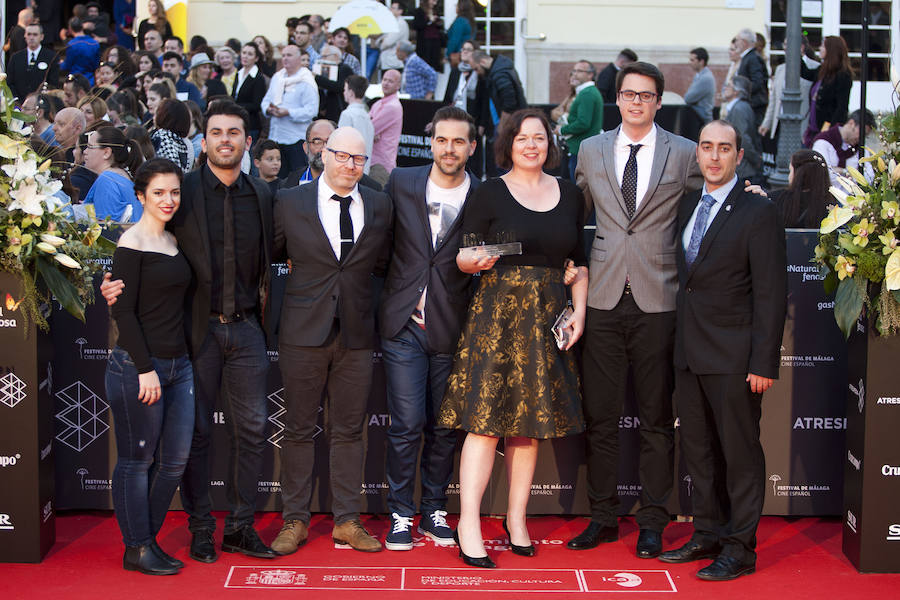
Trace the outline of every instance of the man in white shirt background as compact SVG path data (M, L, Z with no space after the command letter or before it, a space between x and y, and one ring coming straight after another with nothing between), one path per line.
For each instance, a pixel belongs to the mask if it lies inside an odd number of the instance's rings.
M366 154L370 159L366 164L363 172L368 173L370 168L375 132L365 101L365 93L368 87L368 81L365 77L358 75L352 75L345 79L343 97L348 106L341 113L338 123L338 127L351 127L357 130L362 136L365 142Z

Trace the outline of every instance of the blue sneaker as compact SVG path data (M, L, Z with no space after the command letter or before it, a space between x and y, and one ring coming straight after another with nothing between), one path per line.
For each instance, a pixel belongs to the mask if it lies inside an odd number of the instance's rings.
M401 551L410 550L414 547L411 532L413 521L412 517L405 517L393 512L391 518L391 531L386 535L385 546L388 550Z
M430 538L438 546L452 546L456 545L454 540L453 531L447 524L446 519L447 511L437 510L430 513L426 513L422 515L418 528L418 532Z

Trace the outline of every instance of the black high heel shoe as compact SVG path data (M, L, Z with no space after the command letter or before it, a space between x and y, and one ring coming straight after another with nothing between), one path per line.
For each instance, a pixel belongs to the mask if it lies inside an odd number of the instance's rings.
M521 546L513 544L511 540L511 536L508 528L506 519L504 517L503 524L503 528L509 539L510 548L514 554L526 557L533 557L537 551L533 543L528 546Z
M463 553L459 540L458 531L454 530L453 536L456 543L459 548L459 556L466 565L474 567L485 568L496 568L496 565L489 556L479 557L471 557Z

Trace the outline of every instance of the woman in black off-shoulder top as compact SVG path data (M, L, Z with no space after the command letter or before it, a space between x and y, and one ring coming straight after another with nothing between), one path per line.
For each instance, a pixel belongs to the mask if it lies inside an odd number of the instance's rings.
M182 170L169 160L158 158L145 162L134 174L134 191L144 208L141 220L121 235L113 260L113 278L124 281L123 292L111 309L119 334L117 343L108 360L105 379L107 398L114 417L118 458L113 477L113 504L126 547L123 568L153 575L175 574L184 564L164 552L157 544L156 538L187 462L192 438L194 418L193 373L187 350L183 320L184 295L191 281L191 271L174 238L164 227L179 207Z

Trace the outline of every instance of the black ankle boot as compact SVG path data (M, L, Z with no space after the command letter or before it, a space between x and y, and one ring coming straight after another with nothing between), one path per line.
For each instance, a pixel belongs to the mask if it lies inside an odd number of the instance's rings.
M171 565L154 552L152 545L148 545L133 547L127 547L123 557L123 567L125 570L136 571L149 575L171 575L179 573L179 569Z
M154 539L150 544L155 554L165 562L174 567L180 569L184 567L184 563L165 552L158 544Z

